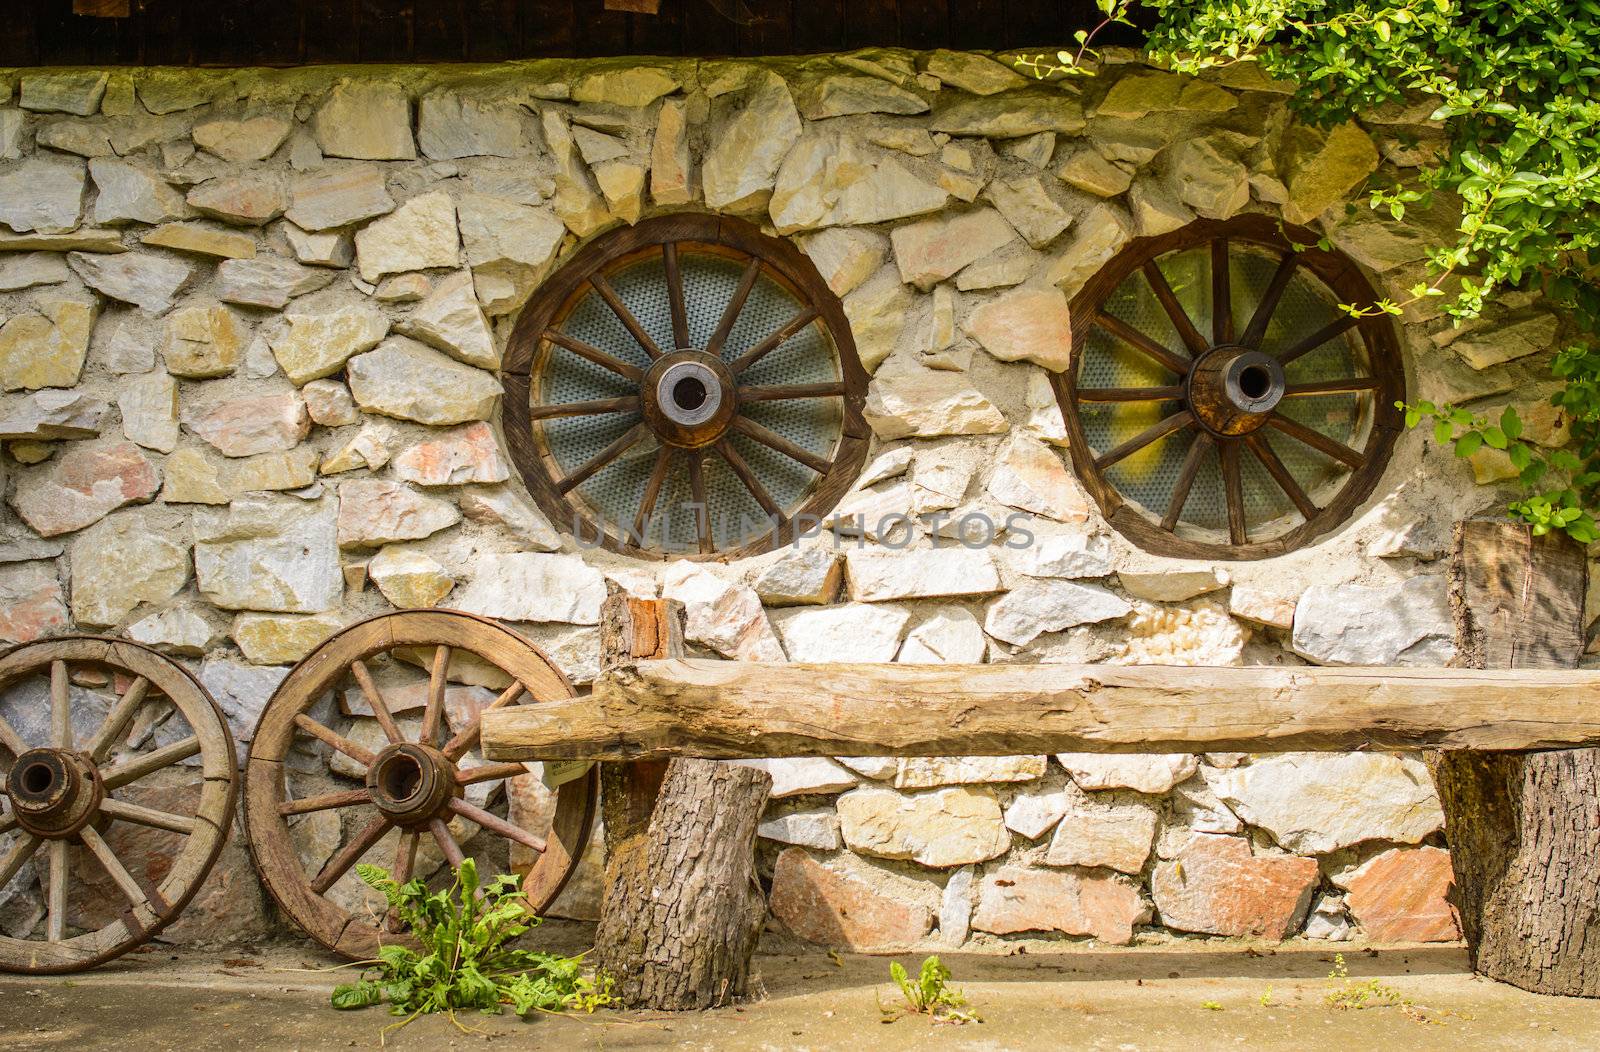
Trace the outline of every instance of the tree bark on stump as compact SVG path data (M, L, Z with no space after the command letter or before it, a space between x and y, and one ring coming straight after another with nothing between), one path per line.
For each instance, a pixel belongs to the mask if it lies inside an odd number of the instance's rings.
M1600 997L1600 776L1600 749L1570 749L1528 753L1443 752L1435 763L1435 779L1445 814L1455 878L1453 896L1475 972L1532 992ZM1458 651L1454 665L1479 668L1575 668L1584 647L1585 551L1564 535L1533 536L1525 525L1497 520L1470 520L1456 524L1450 588Z
M600 924L596 933L595 964L616 979L615 994L626 1007L662 1010L695 1010L724 1005L748 995L751 961L767 907L755 872L754 845L756 828L770 792L771 776L759 769L699 759L675 759L669 762L602 765L602 808L608 855ZM683 654L682 607L678 602L612 595L602 613L602 664Z

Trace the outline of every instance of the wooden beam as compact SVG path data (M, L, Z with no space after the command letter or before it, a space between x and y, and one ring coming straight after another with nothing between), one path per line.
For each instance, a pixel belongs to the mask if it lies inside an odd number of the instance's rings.
M1600 672L1494 671L1448 669L1284 667L1214 668L1152 666L818 664L747 663L693 659L627 663L602 674L591 697L488 712L483 718L483 750L491 759L595 758L991 755L1077 751L1124 753L1243 751L1470 749L1521 750L1600 744Z
M72 14L80 16L111 18L125 18L130 16L130 0L73 0Z

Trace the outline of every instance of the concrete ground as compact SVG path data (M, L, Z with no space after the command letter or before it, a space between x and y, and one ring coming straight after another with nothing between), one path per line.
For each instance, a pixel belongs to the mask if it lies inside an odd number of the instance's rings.
M1340 1010L1326 1005L1333 950L1326 946L1261 951L1199 947L1037 951L1000 957L956 954L944 958L982 1022L956 1026L908 1016L886 1022L880 1008L898 1004L885 957L763 954L757 961L766 997L743 1007L695 1014L607 1013L578 1017L465 1016L460 1021L480 1033L462 1033L443 1017L422 1018L386 1038L392 1049L478 1048L490 1042L526 1049L772 1049L892 1052L929 1049L1032 1050L1317 1050L1600 1049L1600 1001L1536 996L1472 977L1461 948L1344 949L1352 982L1374 980L1410 1005ZM376 1047L389 1018L380 1008L338 1013L328 1006L328 990L349 973L316 970L333 962L301 944L282 944L247 953L207 954L161 948L80 976L37 978L0 976L0 1050L322 1049Z

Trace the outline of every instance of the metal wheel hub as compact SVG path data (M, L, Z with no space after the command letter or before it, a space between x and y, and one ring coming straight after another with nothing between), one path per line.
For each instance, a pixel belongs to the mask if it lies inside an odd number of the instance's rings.
M682 349L658 358L645 374L641 387L643 416L662 443L681 448L699 448L713 444L722 438L738 410L736 382L727 365L718 357L692 349Z
M449 801L457 794L456 767L442 752L430 746L418 743L404 742L390 745L378 753L366 774L366 784L374 805L397 824L409 828L421 827L447 812Z
M22 753L17 759L7 780L6 791L19 826L31 834L46 839L64 839L74 835L91 821L104 798L105 790L96 767L80 753L54 748L38 748Z
M1186 380L1187 399L1192 412L1203 426L1217 435L1235 436L1249 433L1265 425L1284 394L1287 386L1283 366L1271 355L1235 345L1223 345L1209 349L1197 359Z

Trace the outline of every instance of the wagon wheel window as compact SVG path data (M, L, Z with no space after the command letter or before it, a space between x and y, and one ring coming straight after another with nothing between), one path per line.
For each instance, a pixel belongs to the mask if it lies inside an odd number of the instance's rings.
M1346 258L1310 246L1316 235L1253 217L1225 222L1200 221L1169 236L1136 240L1074 300L1075 350L1070 371L1055 377L1076 467L1113 524L1138 543L1162 554L1217 558L1259 558L1290 550L1342 522L1371 491L1385 464L1400 422L1394 403L1404 398L1404 383L1392 327L1386 317L1356 318L1340 305L1375 303L1373 289Z
M603 236L580 251L540 291L518 321L506 369L505 425L515 460L533 496L558 525L620 552L652 556L749 554L782 542L830 508L854 479L867 446L861 406L866 381L839 301L801 252L737 220L699 215L663 217Z

